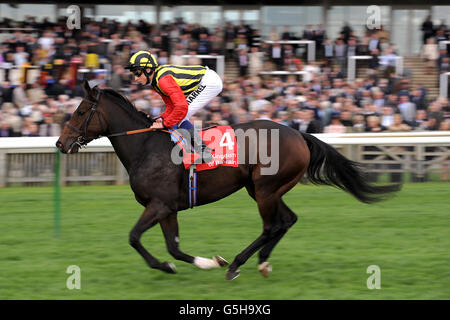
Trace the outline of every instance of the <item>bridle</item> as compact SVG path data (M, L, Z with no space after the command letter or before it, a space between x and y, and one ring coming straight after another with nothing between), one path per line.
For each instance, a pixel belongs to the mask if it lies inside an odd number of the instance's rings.
M90 104L91 106L88 116L81 130L73 126L68 122L65 125L72 130L79 134L78 139L73 142L71 148L75 144L81 148L86 146L92 140L100 138L101 136L100 134L92 137L88 137L87 134L88 127L91 121L95 114L97 114L98 120L100 124L102 133L104 130L103 122L101 119L100 113L97 109L101 93L101 90L97 90L97 95L96 93L95 101L92 101L86 98L85 97L82 101Z

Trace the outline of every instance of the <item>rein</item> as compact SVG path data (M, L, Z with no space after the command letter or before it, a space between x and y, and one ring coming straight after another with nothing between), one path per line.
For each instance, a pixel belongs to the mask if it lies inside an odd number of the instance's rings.
M160 131L165 132L171 134L168 130L163 129L159 129L147 128L127 131L116 133L111 134L103 136L104 135L99 135L92 137L87 137L87 131L89 124L93 117L96 112L101 127L101 131L104 132L103 120L102 122L100 114L97 110L99 99L102 92L98 90L94 101L83 99L83 101L88 103L92 105L88 117L85 121L83 131L75 127L67 122L65 125L75 132L79 134L77 140L72 143L71 148L76 144L80 147L85 147L91 141L103 137L108 137L106 138L114 137L132 135L146 132L155 131Z
M152 131L160 131L168 133L170 133L170 131L163 129L143 128L145 129L140 129L128 131L120 132L121 133L116 133L104 136L100 136L97 138L104 137L113 137L130 135L142 133Z

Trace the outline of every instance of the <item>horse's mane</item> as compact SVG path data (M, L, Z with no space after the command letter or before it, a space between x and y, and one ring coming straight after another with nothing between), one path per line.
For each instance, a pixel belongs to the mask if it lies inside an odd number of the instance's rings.
M144 112L137 110L137 109L129 99L121 94L114 90L109 88L106 88L102 90L104 94L105 93L110 97L114 99L123 106L125 106L132 113L136 114L140 119L145 121L146 124L152 124L153 122Z

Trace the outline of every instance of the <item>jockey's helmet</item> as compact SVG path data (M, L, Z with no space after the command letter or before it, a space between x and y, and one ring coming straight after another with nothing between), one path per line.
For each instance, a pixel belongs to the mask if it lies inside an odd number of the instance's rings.
M149 82L149 77L154 70L159 66L154 56L150 52L146 51L139 51L133 54L132 54L128 62L128 66L125 67L125 69L129 69L134 75L139 77L143 72L147 78L147 85ZM146 71L148 68L151 69L150 73Z

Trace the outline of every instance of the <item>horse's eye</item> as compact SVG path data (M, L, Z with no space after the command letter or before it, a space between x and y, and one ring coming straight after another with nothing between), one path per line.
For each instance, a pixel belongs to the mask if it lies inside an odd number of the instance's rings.
M82 116L87 112L83 111L79 111L77 112L79 116Z

